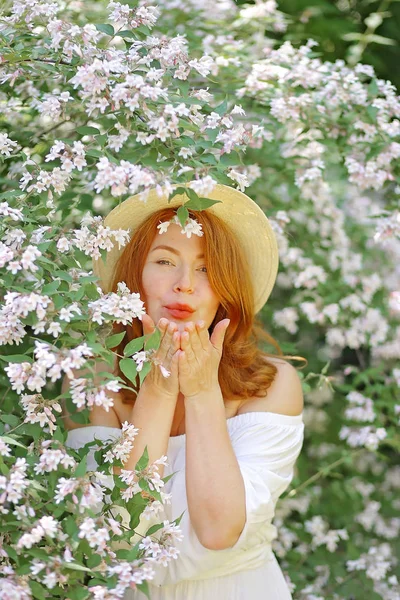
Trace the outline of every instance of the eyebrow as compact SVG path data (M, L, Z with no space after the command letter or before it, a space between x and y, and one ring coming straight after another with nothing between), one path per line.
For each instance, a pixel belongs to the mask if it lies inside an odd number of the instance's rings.
M157 246L150 251L153 252L156 250L161 249L167 250L174 254L179 256L180 254L181 253L174 248L166 245L159 245ZM199 259L204 258L204 254L200 254L195 258Z

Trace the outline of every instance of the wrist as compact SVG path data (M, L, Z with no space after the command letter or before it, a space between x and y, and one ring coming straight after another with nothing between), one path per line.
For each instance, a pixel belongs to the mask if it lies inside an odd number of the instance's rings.
M178 396L178 392L174 393L170 393L155 386L150 382L145 379L142 384L139 390L138 395L143 396L149 396L154 399L156 398L160 400L160 401L176 403Z
M210 400L214 403L219 399L223 400L222 395L221 389L219 383L210 388L207 390L203 390L191 395L185 395L184 400L185 404L188 403L201 403L203 404Z

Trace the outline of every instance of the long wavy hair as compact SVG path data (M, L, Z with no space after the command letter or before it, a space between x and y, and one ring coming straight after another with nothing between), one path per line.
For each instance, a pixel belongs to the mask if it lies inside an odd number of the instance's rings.
M295 357L285 357L275 339L264 330L262 322L254 315L254 294L246 260L239 243L227 225L213 213L205 211L189 211L189 215L202 224L205 261L209 282L220 303L214 319L208 330L211 335L215 324L225 318L230 318L230 324L225 335L223 350L219 368L219 382L224 400L239 399L264 396L271 385L277 372L276 366L267 360L268 356L278 356L282 359ZM146 308L146 298L142 284L142 274L145 262L154 238L158 233L157 226L160 222L171 219L176 213L175 208L164 208L151 215L137 228L118 261L111 291L116 291L118 282L124 281L131 292L139 293ZM122 357L127 342L143 335L142 322L138 319L134 319L131 325L113 324L113 333L126 332L122 342L113 350ZM136 378L135 391L121 390L124 402L133 403L139 390L139 377ZM261 350L258 345L262 339L276 349L278 354L270 354ZM132 384L126 378L120 369L117 361L116 373L132 388Z

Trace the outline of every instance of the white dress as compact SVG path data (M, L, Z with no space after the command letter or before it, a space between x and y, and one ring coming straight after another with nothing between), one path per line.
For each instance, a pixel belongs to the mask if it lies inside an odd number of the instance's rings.
M304 431L303 414L292 416L266 412L249 412L227 419L227 425L233 448L239 464L245 485L246 501L246 523L241 535L233 547L223 550L209 550L201 545L190 522L185 485L185 434L170 438L168 448L168 466L164 471L164 477L175 471L174 475L166 484L164 490L172 495L171 505L165 505L165 517L156 517L155 522L160 522L165 518L172 521L184 512L180 525L185 538L179 545L180 553L177 559L171 561L167 567L156 567L156 578L149 583L151 600L209 600L214 597L220 600L291 600L291 594L280 567L271 548L271 541L277 537L276 527L271 523L278 498L289 485L293 477L293 469L303 443ZM67 445L77 448L94 439L118 438L120 429L97 426L88 426L69 431ZM123 600L145 600L145 595L137 590L128 590ZM92 449L88 463L88 469L95 469ZM145 530L153 523L146 521Z

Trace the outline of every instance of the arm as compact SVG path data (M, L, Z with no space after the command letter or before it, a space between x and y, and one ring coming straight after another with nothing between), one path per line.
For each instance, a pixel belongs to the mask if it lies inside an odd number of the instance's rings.
M214 386L213 391L200 393L185 399L186 425L187 436L186 447L186 481L189 510L191 521L201 543L208 548L217 550L234 546L246 524L246 505L252 503L250 498L246 498L250 488L245 486L243 471L243 450L239 450L239 461L234 451L226 424L226 419L223 400L220 388ZM266 396L247 401L239 413L273 411L284 415L298 415L303 409L303 397L300 379L295 368L288 363L282 362L278 366L278 373ZM274 462L279 448L278 441L275 437L276 449L265 451L259 448L259 458L265 472L264 477L268 478L268 455ZM255 493L260 496L259 501L265 503L269 495L258 482ZM292 453L296 435L291 440L289 435L287 442L282 440L282 447L288 445L287 458ZM280 478L275 474L273 483L269 482L268 486L272 492L278 484ZM258 475L262 478L261 469L256 468ZM249 442L244 442L246 447L253 439L251 435Z
M159 368L153 364L138 393L129 420L140 431L135 439L133 448L124 466L125 470L135 470L135 466L142 455L146 445L149 457L149 464L167 454L168 442L179 392L178 373L178 359L179 335L176 324L165 319L160 319L159 326L162 338L157 354L157 358L162 365L170 371L170 375L167 379L163 377ZM154 331L154 323L148 315L143 315L143 328L145 334ZM158 474L163 477L164 467L159 465Z
M190 518L201 544L210 549L217 550L233 546L244 528L246 517L245 488L238 462L234 453L227 428L223 397L219 386L214 389L185 399L186 453L186 486Z
M160 391L156 392L151 385L146 384L146 378L140 389L134 404L129 421L140 430L134 441L134 446L127 460L124 465L124 469L129 470L134 470L136 464L142 455L145 448L147 446L150 464L162 456L167 454L168 444L177 398L167 394L163 395ZM159 476L163 477L164 466L159 466Z

